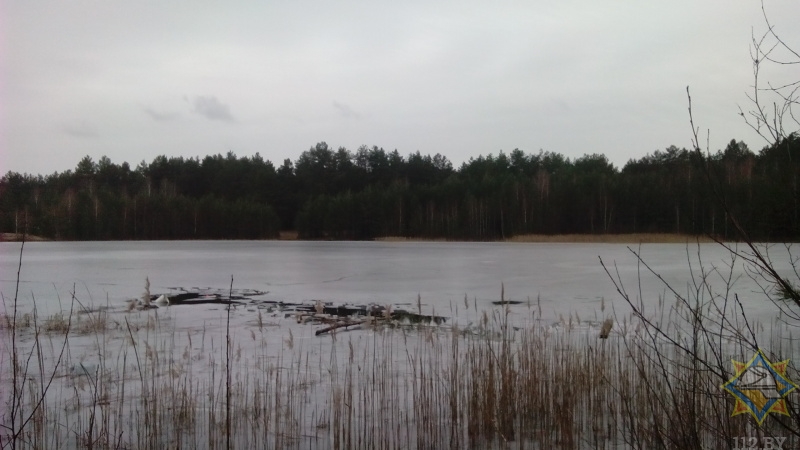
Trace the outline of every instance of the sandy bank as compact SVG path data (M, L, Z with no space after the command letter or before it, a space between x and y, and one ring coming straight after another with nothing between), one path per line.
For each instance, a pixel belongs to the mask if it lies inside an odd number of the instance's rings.
M553 235L531 234L515 236L504 240L504 242L535 243L668 243L705 242L714 242L707 236L700 236L681 234L655 233L637 233L635 234L559 234ZM441 242L447 240L441 239L409 238L397 236L375 238L377 241L394 242Z
M19 242L23 240L23 233L0 233L0 242ZM51 240L40 236L32 235L25 235L25 241L48 241Z

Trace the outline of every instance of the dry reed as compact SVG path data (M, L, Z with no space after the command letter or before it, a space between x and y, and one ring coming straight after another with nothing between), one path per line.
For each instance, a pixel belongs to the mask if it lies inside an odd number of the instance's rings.
M708 329L736 315L735 310L715 315L712 304L699 302L694 306L662 299L651 317L633 315L592 322L571 314L556 327L539 326L540 301L512 314L509 303L484 312L477 327L426 325L367 326L361 330L308 339L309 326L286 320L266 334L261 312L245 334L232 334L229 313L212 329L176 330L170 311L148 310L121 313L125 320L115 320L107 310L90 311L77 318L60 314L43 319L18 317L0 330L5 339L13 329L17 344L30 341L34 345L14 347L32 363L17 368L16 415L31 418L22 425L3 420L0 445L15 448L332 448L336 449L545 448L577 449L732 448L739 437L753 435L751 420L745 415L731 417L733 399L719 388L731 375L730 359L749 360L753 348L746 335ZM797 358L797 351L788 326L777 322L758 334L778 358ZM796 418L774 417L758 430L762 435L788 437L783 448L798 448L800 431ZM71 371L59 367L61 338L70 356L74 337L92 338L91 363L80 360ZM48 373L54 369L59 377L52 385ZM789 379L799 380L797 371L790 367ZM799 404L790 397L789 408L796 412ZM4 366L3 379L13 374Z

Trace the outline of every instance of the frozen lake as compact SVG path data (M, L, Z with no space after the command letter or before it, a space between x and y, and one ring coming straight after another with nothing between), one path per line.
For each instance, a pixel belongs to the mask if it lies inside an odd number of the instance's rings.
M719 244L646 244L577 244L242 241L172 242L38 242L25 244L20 274L16 335L0 324L0 404L11 405L12 353L37 356L19 379L29 384L23 394L29 407L37 402L36 389L49 384L41 428L34 428L31 448L84 448L81 436L118 437L126 448L221 448L222 392L231 392L235 442L239 448L333 448L342 436L357 435L362 448L374 448L380 441L388 448L443 448L454 437L438 425L447 421L449 405L457 405L457 417L482 417L483 406L472 407L471 398L495 385L483 378L497 357L480 349L500 349L499 331L508 332L519 377L509 382L514 387L528 379L530 392L550 393L546 380L563 380L563 374L594 374L599 366L620 369L619 377L629 372L619 362L628 344L642 342L629 309L600 263L600 257L624 283L632 298L642 298L648 318L671 317L676 295L639 263L629 247L641 252L643 260L679 293L685 295L701 277L700 259L715 296L725 293L723 278L730 276L748 317L764 323L768 334L778 311L739 260L731 269L731 255ZM394 305L416 312L418 294L423 312L448 317L446 324L369 324L317 336L330 322L315 322L272 302ZM233 289L267 292L229 309L216 303L128 311L126 301L140 296L149 277L151 294L175 294L181 289L206 288L227 293L233 275ZM0 243L0 287L7 320L15 293L20 243ZM777 330L781 341L762 341L794 362L798 349ZM76 306L67 337L56 316L70 308L72 293L90 312ZM574 435L585 438L603 415L590 412L582 416ZM771 247L777 269L788 276L792 268L784 246ZM581 412L597 392L590 388L566 408ZM550 439L552 427L532 430L521 443ZM512 328L502 325L501 284L507 300L521 302L507 307ZM101 431L87 430L88 418L96 412L107 418ZM466 419L451 422L460 443L467 443ZM596 339L604 319L615 322L610 340ZM615 431L608 436L609 448L623 448ZM525 355L555 364L523 365ZM25 315L36 303L38 329ZM519 429L538 423L518 416ZM9 427L9 413L0 414L0 425ZM230 370L231 389L226 387L224 370ZM525 377L538 367L541 375ZM713 379L714 396L721 381ZM514 402L537 397L517 396Z
M645 261L679 291L685 294L692 280L688 260L699 275L698 252L707 271L716 266L726 272L731 260L727 250L716 244L663 244L627 245L623 244L388 242L219 241L178 241L174 242L34 242L24 245L19 291L20 305L29 308L34 298L40 311L51 314L68 305L73 286L79 300L97 305L124 306L124 300L140 296L147 276L154 294L174 292L173 288L203 288L228 289L233 275L234 288L268 291L267 299L288 302L321 301L339 303L415 304L420 294L423 305L439 314L474 320L475 308L464 309L465 295L470 306L477 304L479 312L500 298L501 284L505 286L505 300L540 302L542 319L549 321L576 312L584 317L598 310L602 299L622 314L629 310L600 264L599 258L616 268L631 293L638 297L637 272L641 270L643 302L655 305L659 296L666 291L662 283L648 274L628 248L640 250ZM750 313L769 322L775 308L765 300L763 293L738 263L733 273L738 279L734 287ZM14 294L20 243L0 243L0 288L7 307ZM786 274L791 269L783 247L775 247L777 267ZM718 283L720 278L714 274L711 282Z

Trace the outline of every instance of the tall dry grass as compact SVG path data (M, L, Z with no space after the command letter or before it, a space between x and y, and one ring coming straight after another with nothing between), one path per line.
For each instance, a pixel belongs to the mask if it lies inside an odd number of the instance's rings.
M704 366L716 358L710 349L698 350L705 361L702 365L677 346L626 323L606 339L598 339L599 326L583 328L577 326L554 329L533 325L522 328L510 326L508 306L487 314L478 329L421 325L379 328L341 333L310 341L267 345L271 335L254 329L255 345L250 353L238 351L242 342L217 340L211 333L193 333L185 345L179 345L168 317L147 312L131 315L124 333L109 326L97 334L98 364L59 369L59 377L66 378L43 396L45 376L28 379L20 403L23 415L44 397L43 405L12 442L4 431L2 445L23 448L329 448L342 449L439 448L641 448L732 448L736 437L753 435L753 425L747 416L731 417L733 400L719 388L725 378ZM797 448L795 417L769 419L759 433L790 438L784 448ZM45 350L62 338L60 331L40 335L43 368L59 349ZM794 355L794 341L777 332L769 346L782 354ZM725 344L726 355L747 361L749 350L732 342ZM120 335L127 337L121 347L116 347ZM226 355L233 373L227 373Z

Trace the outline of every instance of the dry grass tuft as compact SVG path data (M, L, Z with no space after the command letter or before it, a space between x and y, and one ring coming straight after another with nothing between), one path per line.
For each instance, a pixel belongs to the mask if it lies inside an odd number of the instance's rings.
M42 327L42 330L47 333L65 334L69 332L70 328L69 320L65 317L63 313L60 313L53 315L46 318Z
M97 312L84 315L78 315L72 324L71 332L81 335L85 335L98 333L102 333L108 329L109 325L108 314L105 312Z
M601 328L599 336L602 339L606 339L608 338L610 333L613 326L613 320L610 318L604 321Z
M13 323L14 321L13 315L4 314L0 314L0 329L11 329L15 325L17 330L26 329L30 329L33 325L33 315L29 313L25 313L20 315L16 320L16 324Z

